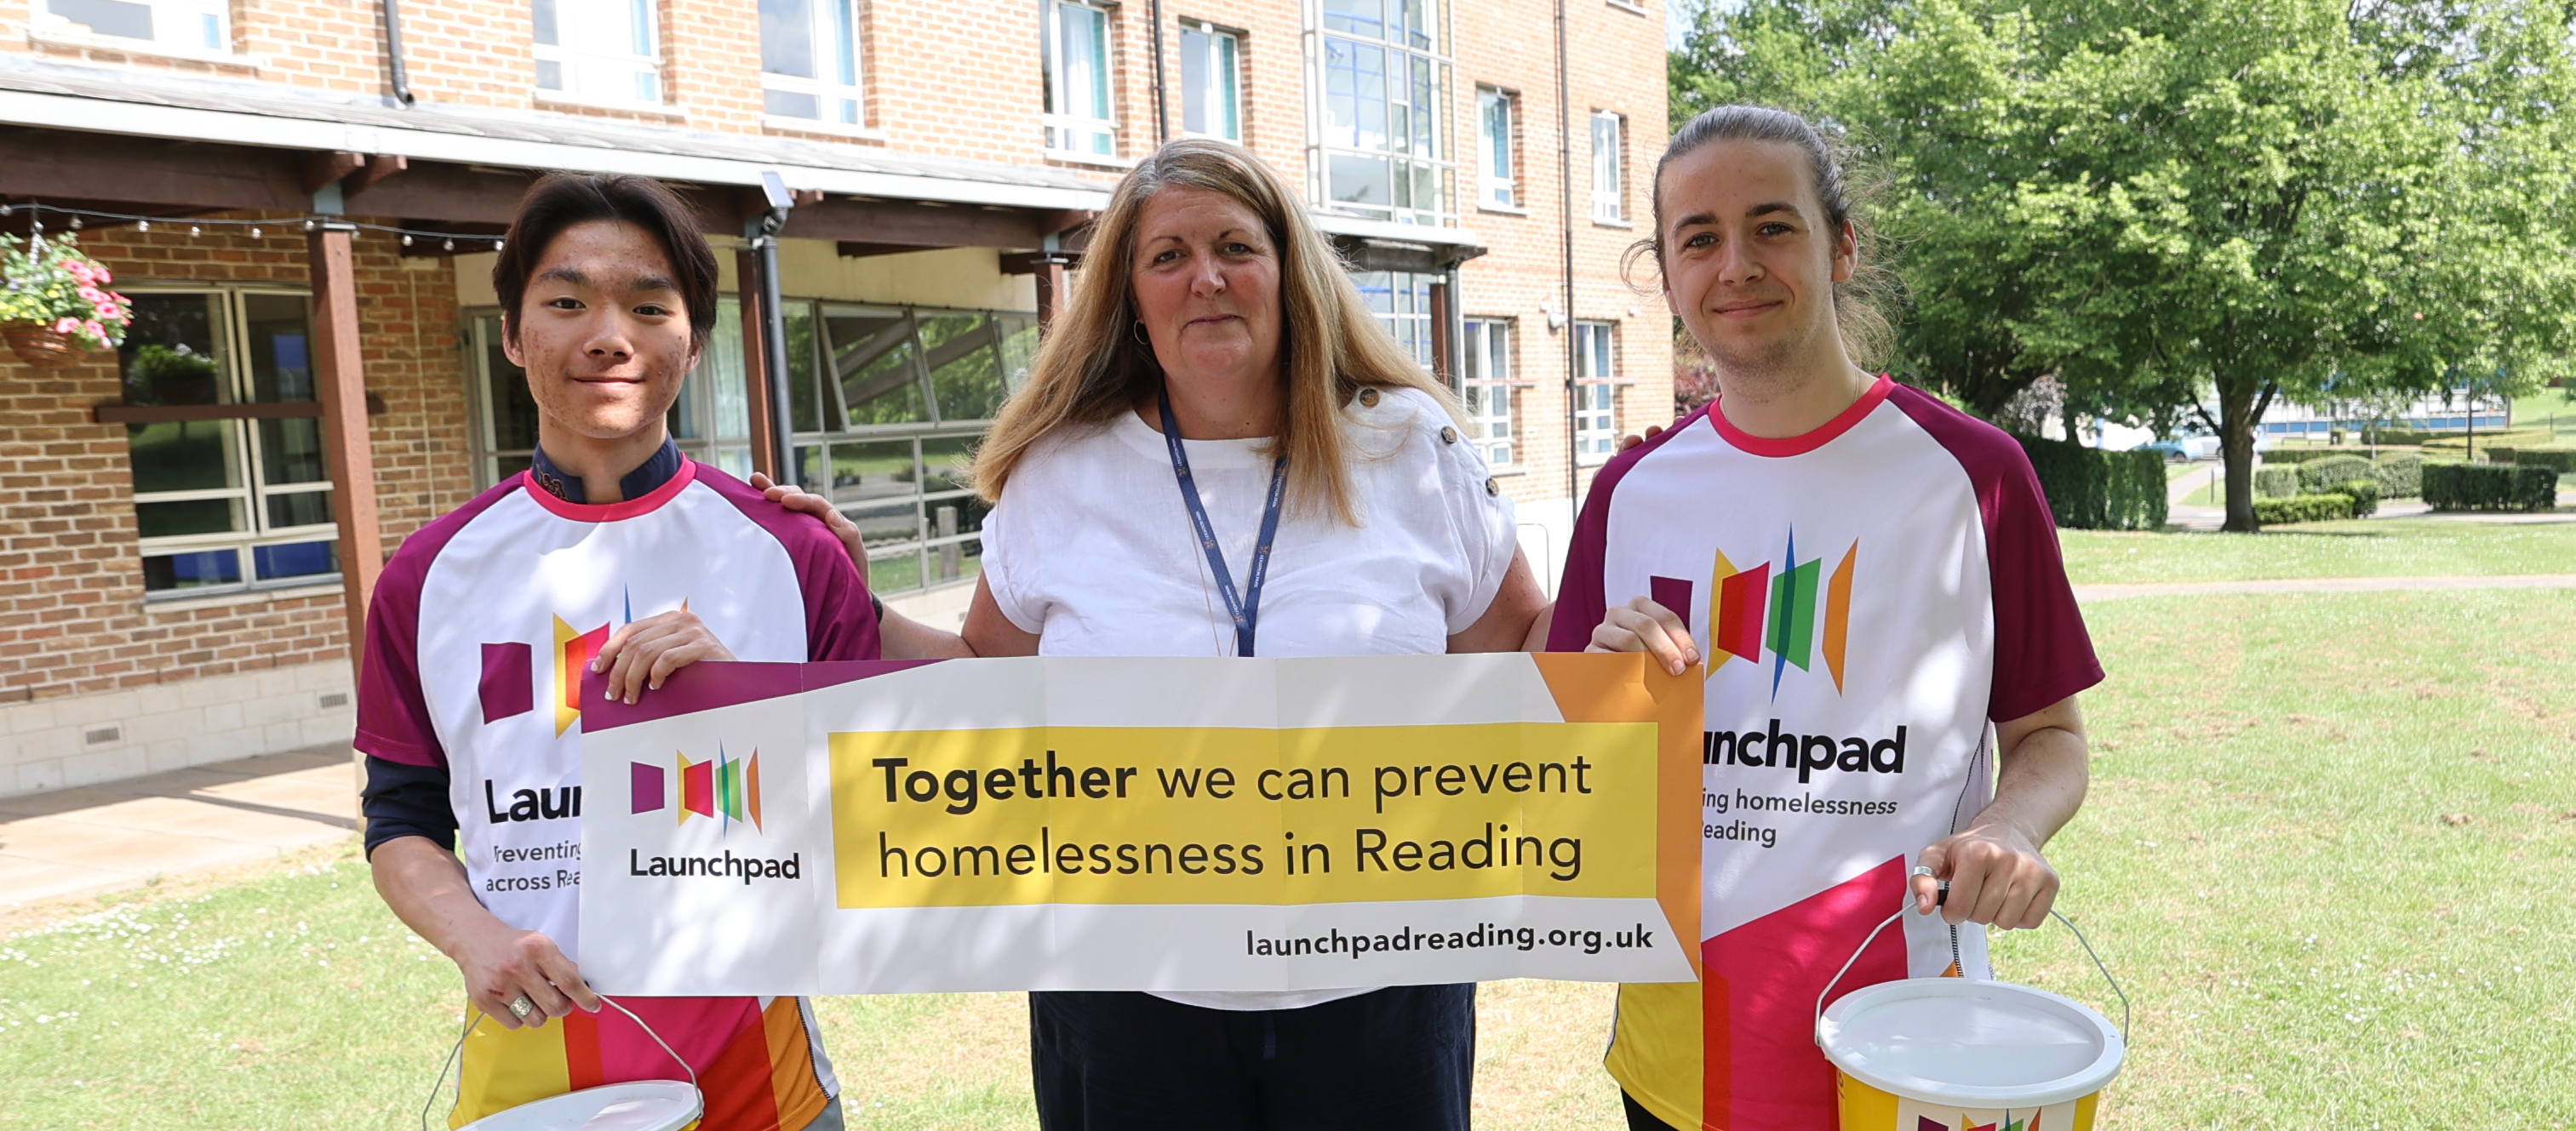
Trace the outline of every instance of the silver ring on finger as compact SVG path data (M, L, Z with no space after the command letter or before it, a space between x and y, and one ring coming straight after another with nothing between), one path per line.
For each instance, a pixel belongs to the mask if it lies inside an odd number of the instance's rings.
M535 1003L526 995L522 994L507 1004L507 1008L514 1018L524 1020L536 1011Z

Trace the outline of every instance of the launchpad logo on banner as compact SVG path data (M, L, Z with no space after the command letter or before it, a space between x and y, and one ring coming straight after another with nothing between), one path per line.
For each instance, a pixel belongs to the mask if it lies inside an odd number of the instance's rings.
M668 774L662 766L630 761L631 813L637 815L674 808L677 822L684 827L693 816L717 821L721 832L730 832L734 825L748 823L757 832L763 831L759 751L744 759L730 759L720 747L714 759L693 761L684 753L674 753L675 765ZM677 798L672 797L672 785L676 785Z
M1759 665L1769 652L1774 696L1789 666L1809 673L1820 659L1838 694L1843 692L1852 591L1856 573L1857 540L1847 546L1828 572L1823 555L1801 562L1795 534L1791 531L1779 563L1759 562L1740 570L1721 549L1715 556L1704 610L1696 606L1692 580L1658 576L1650 577L1651 598L1688 621L1694 611L1702 612L1712 648L1707 670L1712 675L1738 659Z

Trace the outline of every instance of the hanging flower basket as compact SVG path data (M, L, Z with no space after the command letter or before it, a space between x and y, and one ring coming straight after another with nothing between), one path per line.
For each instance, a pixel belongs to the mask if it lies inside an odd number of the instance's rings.
M50 326L29 322L0 323L0 338L25 365L40 369L53 370L75 367L87 360L88 351L82 347L75 335Z
M0 234L0 337L21 360L40 369L62 369L81 364L90 351L114 349L120 343L133 314L130 300L106 288L113 280L109 269L83 254L70 234L48 239L39 231L25 241Z

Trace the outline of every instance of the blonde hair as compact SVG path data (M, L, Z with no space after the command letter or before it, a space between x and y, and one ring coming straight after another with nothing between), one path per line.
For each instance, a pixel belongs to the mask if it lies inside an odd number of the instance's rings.
M1164 374L1150 347L1130 332L1138 319L1131 279L1138 223L1145 204L1167 187L1185 186L1220 192L1258 215L1279 258L1280 358L1284 408L1271 451L1289 459L1291 509L1358 524L1346 462L1353 458L1341 426L1343 408L1362 387L1421 389L1458 418L1450 396L1371 314L1341 260L1310 220L1286 182L1251 152L1220 140L1184 139L1168 143L1143 160L1120 182L1094 226L1080 285L1049 327L1026 384L1006 401L974 459L971 481L985 501L998 501L1015 469L1039 443L1065 429L1106 424L1161 389Z

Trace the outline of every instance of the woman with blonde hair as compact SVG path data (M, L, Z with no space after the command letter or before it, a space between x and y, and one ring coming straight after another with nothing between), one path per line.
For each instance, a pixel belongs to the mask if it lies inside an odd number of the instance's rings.
M978 655L1313 656L1522 650L1545 599L1517 546L1513 510L1458 432L1449 396L1370 313L1342 264L1279 176L1243 148L1195 138L1167 144L1127 174L1096 224L1082 280L1037 357L1030 380L1003 408L974 465L977 489L994 505L983 526L982 574L963 636ZM1267 993L1032 993L1033 1060L1041 1125L1051 1131L1136 1131L1140 1129L1466 1129L1472 1065L1473 984Z

